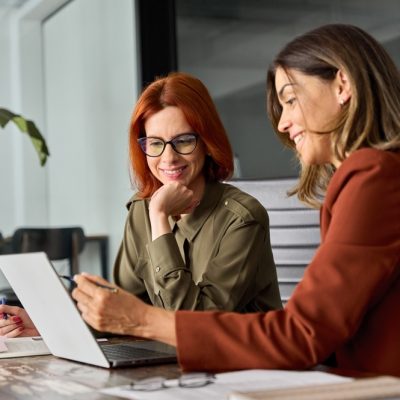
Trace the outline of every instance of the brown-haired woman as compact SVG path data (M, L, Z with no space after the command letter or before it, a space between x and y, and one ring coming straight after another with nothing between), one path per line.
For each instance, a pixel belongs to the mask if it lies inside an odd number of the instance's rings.
M333 353L338 367L400 376L400 320L397 316L400 302L400 78L397 68L382 46L367 33L354 26L335 24L320 27L295 39L282 49L268 73L268 109L273 125L283 139L298 155L303 168L299 185L295 190L303 200L316 205L324 197L321 213L322 242L304 276L284 309L265 313L242 314L218 312L167 311L149 306L124 291L113 296L99 291L89 280L103 280L93 277L77 277L78 287L74 293L86 321L96 327L114 332L154 338L177 346L181 366L186 370L226 370L260 368L303 369L321 363ZM107 302L92 301L97 296Z

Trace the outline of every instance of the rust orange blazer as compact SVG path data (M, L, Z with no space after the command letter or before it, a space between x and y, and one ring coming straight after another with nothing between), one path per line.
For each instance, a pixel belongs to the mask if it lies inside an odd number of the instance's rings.
M322 362L331 354L335 352L338 367L363 371L370 371L400 376L400 153L370 149L360 149L345 160L335 173L329 185L321 213L321 244L291 298L284 309L265 313L242 314L222 312L197 312L179 311L176 315L177 346L180 363L184 370L210 370L214 371L258 368L271 369L305 369Z

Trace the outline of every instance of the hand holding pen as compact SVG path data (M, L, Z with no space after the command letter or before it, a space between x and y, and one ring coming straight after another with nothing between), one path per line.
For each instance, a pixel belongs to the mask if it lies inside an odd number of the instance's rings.
M87 274L80 274L73 277L78 286L73 290L72 295L83 318L86 322L94 328L100 331L128 335L134 335L136 327L138 326L138 319L146 318L146 310L151 307L122 288L113 287L109 282L98 276ZM99 289L99 285L106 286L105 290Z
M6 303L6 299L7 298L3 297L0 299L0 303L3 305L7 304ZM7 313L3 313L2 318L2 319L6 320L8 319L8 315Z
M30 318L26 311L22 308L17 306L4 305L5 301L1 301L0 312L3 316L0 320L0 336L4 336L9 338L21 336L38 336L40 335ZM7 315L7 319L4 318L4 315Z
M112 293L116 293L118 292L118 288L103 284L96 282L92 282L98 287L109 291ZM69 281L70 282L76 286L76 283L73 277L66 275L58 275L62 278ZM82 275L85 275L85 273L82 273Z

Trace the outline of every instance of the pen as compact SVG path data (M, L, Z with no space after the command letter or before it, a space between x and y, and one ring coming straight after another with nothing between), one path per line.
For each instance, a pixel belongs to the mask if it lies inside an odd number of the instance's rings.
M118 291L118 289L114 287L109 286L94 282L91 283L93 283L97 286L101 288L109 291L113 293L117 293ZM76 283L73 278L73 277L66 275L59 275L60 277L69 281L75 284L76 286Z
M6 303L6 299L7 298L3 297L1 299L1 304L5 305ZM9 319L8 318L8 314L7 313L3 313L3 317L1 317L5 320Z

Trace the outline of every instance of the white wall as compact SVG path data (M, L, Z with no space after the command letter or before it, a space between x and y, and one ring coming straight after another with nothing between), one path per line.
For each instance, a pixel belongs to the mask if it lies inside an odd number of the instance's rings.
M128 0L116 2L112 0L75 0L44 23L43 35L44 39L46 126L51 154L48 169L49 175L48 180L49 220L51 224L59 225L74 224L83 225L88 233L115 233L112 243L113 249L121 234L125 215L124 204L129 195L127 136L130 115L137 91L135 79L133 17L132 2Z
M14 205L13 174L13 136L15 132L11 129L7 127L4 131L0 129L0 229L4 235L8 233L12 228L14 222L13 203ZM10 74L11 70L10 61L10 47L11 43L10 36L10 18L11 12L7 10L0 15L0 89L0 107L4 107L10 104L11 100L11 95Z
M132 193L128 171L128 130L130 115L138 92L136 44L135 2L131 0L82 0L29 0L22 10L14 10L8 29L0 23L1 67L0 85L6 89L10 86L9 95L0 97L1 104L34 120L46 138L51 155L45 167L41 168L33 148L27 139L17 132L0 132L0 229L4 235L10 235L16 227L24 225L48 226L81 225L87 234L108 234L110 238L110 266L114 258L122 235L126 213L125 203ZM83 257L85 270L85 261L90 262L89 255ZM55 9L65 3L60 10Z

